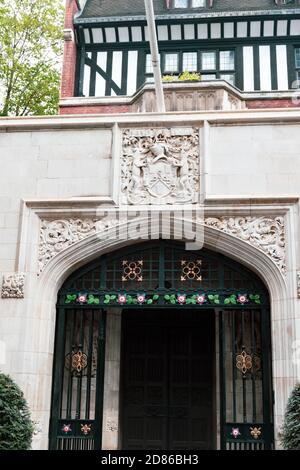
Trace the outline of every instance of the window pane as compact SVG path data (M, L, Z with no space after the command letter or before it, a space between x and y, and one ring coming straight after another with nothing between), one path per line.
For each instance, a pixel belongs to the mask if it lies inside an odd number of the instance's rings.
M177 72L178 70L178 54L165 54L165 60L164 71L167 72Z
M201 74L201 79L204 80L214 80L216 79L216 75L214 74Z
M197 53L195 52L190 52L186 53L183 53L183 71L185 71L192 72L197 71Z
M188 0L174 0L174 8L187 8L188 6Z
M152 59L151 54L147 54L146 57L146 68L145 73L148 74L153 74L153 72Z
M216 69L216 53L214 52L203 52L202 55L202 69L205 70L212 70Z
M300 89L300 71L298 71L297 74L297 82L296 87Z
M152 65L151 54L147 54L146 59L146 72L147 74L152 73L153 73L153 69Z
M300 68L300 48L296 48L295 51L295 58L296 68Z
M206 0L192 0L192 8L203 7L207 6L206 5Z
M235 66L234 53L234 51L220 51L220 70L234 70Z
M229 83L233 85L235 84L235 78L234 74L220 74L220 79L225 80Z

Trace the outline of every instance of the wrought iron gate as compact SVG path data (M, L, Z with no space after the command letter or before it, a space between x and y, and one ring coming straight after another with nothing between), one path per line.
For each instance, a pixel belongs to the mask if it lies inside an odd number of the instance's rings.
M220 376L220 403L221 425L221 448L232 450L261 450L272 449L273 445L272 404L271 370L270 359L271 355L269 313L268 309L229 309L219 312Z
M105 341L105 314L103 309L79 308L72 308L68 309L59 309L57 326L55 364L53 378L52 413L50 427L50 449L65 450L89 450L101 448L103 384Z
M58 295L55 356L54 363L51 419L50 426L50 449L101 449L106 308L118 307L142 310L161 309L171 309L192 310L195 315L201 315L202 310L218 312L219 342L218 360L219 364L219 385L217 405L220 409L221 449L268 449L273 447L271 358L270 335L269 296L264 283L251 271L225 256L204 249L200 251L185 251L183 244L161 240L154 243L142 243L132 248L123 249L101 257L72 274L63 286Z

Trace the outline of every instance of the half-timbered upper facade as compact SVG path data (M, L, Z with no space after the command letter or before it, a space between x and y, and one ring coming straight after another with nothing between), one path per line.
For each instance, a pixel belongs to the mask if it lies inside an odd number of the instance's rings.
M201 73L201 81L224 80L243 92L269 92L286 91L295 88L300 77L300 4L298 0L285 1L263 0L242 1L236 0L154 0L162 73L176 76L185 71ZM118 96L131 96L146 83L152 80L152 68L144 6L144 0L129 0L122 2L107 0L86 0L74 18L75 35L77 43L77 64L74 96L89 97Z

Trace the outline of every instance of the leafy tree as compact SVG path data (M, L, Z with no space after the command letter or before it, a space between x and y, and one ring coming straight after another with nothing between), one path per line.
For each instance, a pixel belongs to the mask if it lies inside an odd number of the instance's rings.
M60 66L62 54L62 37L64 10L62 0L0 0L0 116L7 116L12 115L19 116L56 114L58 106L60 75Z
M281 440L284 449L289 450L300 450L300 383L295 386L289 398L286 410L283 431Z
M33 431L33 425L30 419L29 410L22 392L9 376L0 373L0 450L26 450L30 449Z

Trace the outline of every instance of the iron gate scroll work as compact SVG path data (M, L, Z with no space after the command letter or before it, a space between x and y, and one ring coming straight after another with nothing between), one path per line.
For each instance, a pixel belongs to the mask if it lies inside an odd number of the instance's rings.
M56 339L53 380L51 421L50 426L50 449L101 449L105 345L105 324L107 307L138 309L142 315L142 309L192 309L196 315L201 315L201 310L213 309L218 315L219 352L218 357L220 386L217 403L220 409L221 449L273 449L271 353L269 298L267 289L259 277L245 267L222 255L203 249L199 251L185 251L183 243L160 240L156 243L143 243L105 255L73 273L58 293Z

